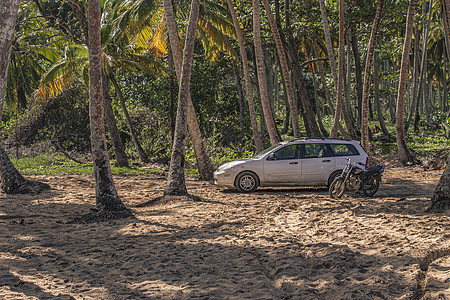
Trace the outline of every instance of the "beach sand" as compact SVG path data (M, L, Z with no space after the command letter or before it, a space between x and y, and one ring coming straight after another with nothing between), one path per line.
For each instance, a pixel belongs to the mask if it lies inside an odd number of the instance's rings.
M371 199L348 193L341 200L329 199L327 188L261 188L253 194L240 194L233 190L188 178L187 185L190 194L201 197L195 201L185 197L176 197L169 203L144 207L138 205L162 195L166 183L164 175L132 176L114 176L118 192L126 205L133 210L135 217L92 224L64 224L73 218L88 213L95 204L93 176L30 176L26 177L50 184L52 189L36 195L0 195L0 299L408 299L422 296L426 299L450 299L450 256L445 253L450 247L450 213L446 212L438 214L424 213L443 170L427 171L412 169L387 169L378 193ZM433 257L421 271L420 262L433 251L438 251L443 257Z

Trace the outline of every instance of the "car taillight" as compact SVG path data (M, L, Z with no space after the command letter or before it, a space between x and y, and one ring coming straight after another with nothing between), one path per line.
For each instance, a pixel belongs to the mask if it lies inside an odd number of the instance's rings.
M367 156L365 166L366 170L369 166L369 159Z

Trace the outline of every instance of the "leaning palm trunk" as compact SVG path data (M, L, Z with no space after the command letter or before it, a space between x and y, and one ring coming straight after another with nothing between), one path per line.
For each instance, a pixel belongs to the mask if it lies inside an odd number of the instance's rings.
M343 88L344 66L344 0L339 0L339 54L338 67L339 71L337 91L337 99L336 108L335 112L333 125L331 130L330 137L333 138L337 137L338 130L342 111L343 99Z
M408 163L417 163L418 161L413 153L407 145L404 126L404 101L405 97L407 76L409 59L409 53L411 45L415 7L417 0L410 0L407 16L406 29L402 57L399 82L397 103L396 116L396 136L400 162L405 165Z
M181 72L180 85L178 97L178 104L174 139L168 179L164 195L186 195L187 193L185 182L185 175L184 170L185 160L186 128L186 121L189 103L188 99L190 83L191 68L193 57L194 44L199 12L199 0L192 0L191 5L188 28L186 36ZM169 0L164 0L164 8L166 9L167 2L172 2ZM177 48L173 47L173 51ZM166 17L168 16L166 11Z
M324 28L324 32L329 62L333 78L333 80L336 91L338 90L338 78L336 70L336 64L334 56L333 48L333 44L332 44L328 21L327 17L327 13L325 4L325 0L319 0L320 7L323 26Z
M210 180L213 176L213 165L205 147L197 120L194 107L190 96L189 89L186 90L187 96L187 123L192 141L197 162L200 179L205 180ZM169 1L164 1L164 10L172 52L175 68L179 83L181 84L181 78L183 59L179 42L178 33L176 28L175 17L173 11L172 3Z
M256 113L253 97L251 82L250 74L248 64L247 55L245 49L245 45L243 36L242 32L233 4L231 0L227 0L227 2L233 21L239 45L240 52L240 56L242 61L242 65L244 73L245 82L247 99L249 108L249 111L252 128L256 150L258 152L263 151L263 145L259 131L257 122Z
M368 124L369 100L369 91L371 79L370 78L374 54L374 50L376 42L378 27L384 2L384 0L378 0L377 10L375 15L367 52L365 68L363 89L362 104L361 132L361 144L365 151L370 157L369 132Z
M17 16L19 0L3 0L0 4L0 125L5 94L8 70L10 59L11 48ZM24 178L15 167L9 158L1 145L0 146L0 187L2 192L10 194L36 192L45 189L49 189L48 185L42 183L29 181Z
M106 146L103 114L101 52L100 29L100 19L101 15L100 8L100 0L88 0L89 38L88 37L89 60L89 106L90 120L91 142L92 154L94 165L95 186L96 194L96 205L99 212L107 213L107 217L110 212L121 212L123 217L130 215L130 212L125 206L118 196L113 180Z
M290 78L288 64L284 47L283 46L280 34L269 4L268 0L263 0L264 5L271 29L273 33L276 46L281 68L284 78ZM292 121L292 125L294 136L297 138L301 136L299 127L298 112L297 103L295 99L291 80L285 80L288 102L290 107L290 113Z
M253 27L254 35L255 55L257 71L262 108L263 108L264 117L269 134L269 137L272 145L278 144L281 140L274 119L271 108L268 94L264 62L263 57L261 41L260 22L260 9L259 0L253 0L252 4L253 8Z
M125 120L129 129L132 140L134 144L139 157L143 162L148 163L149 159L147 155L142 148L135 131L130 117L128 111L122 91L113 73L111 73L110 76L111 82L112 82L118 97L122 110L123 113L125 117Z

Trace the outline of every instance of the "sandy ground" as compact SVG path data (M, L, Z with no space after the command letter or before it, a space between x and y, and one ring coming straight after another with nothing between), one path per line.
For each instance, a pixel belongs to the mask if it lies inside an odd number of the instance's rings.
M95 202L93 179L89 176L39 176L31 178L51 184L52 189L39 195L0 195L0 299L410 299L419 288L426 291L424 299L450 299L450 259L448 255L433 261L425 273L425 280L418 286L419 261L431 251L448 249L450 245L450 216L448 212L441 214L428 214L423 211L430 205L430 197L442 171L424 171L413 169L387 169L381 188L375 197L365 199L351 193L338 201L330 199L326 188L263 188L250 195L239 194L232 190L193 180L187 180L189 193L203 198L195 202L184 198L172 203L150 207L136 206L162 194L166 180L161 175L137 176L116 176L115 181L121 198L137 217L96 224L63 224L72 218L89 212Z

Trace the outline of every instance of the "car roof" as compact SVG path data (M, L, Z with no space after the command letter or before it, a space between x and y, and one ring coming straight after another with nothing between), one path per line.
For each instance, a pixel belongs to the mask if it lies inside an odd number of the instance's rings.
M343 143L341 142L355 143L359 144L359 141L349 140L350 139L331 138L296 138L298 139L293 139L283 142L282 143L282 144L295 143L309 142L326 143L324 142L331 143Z

